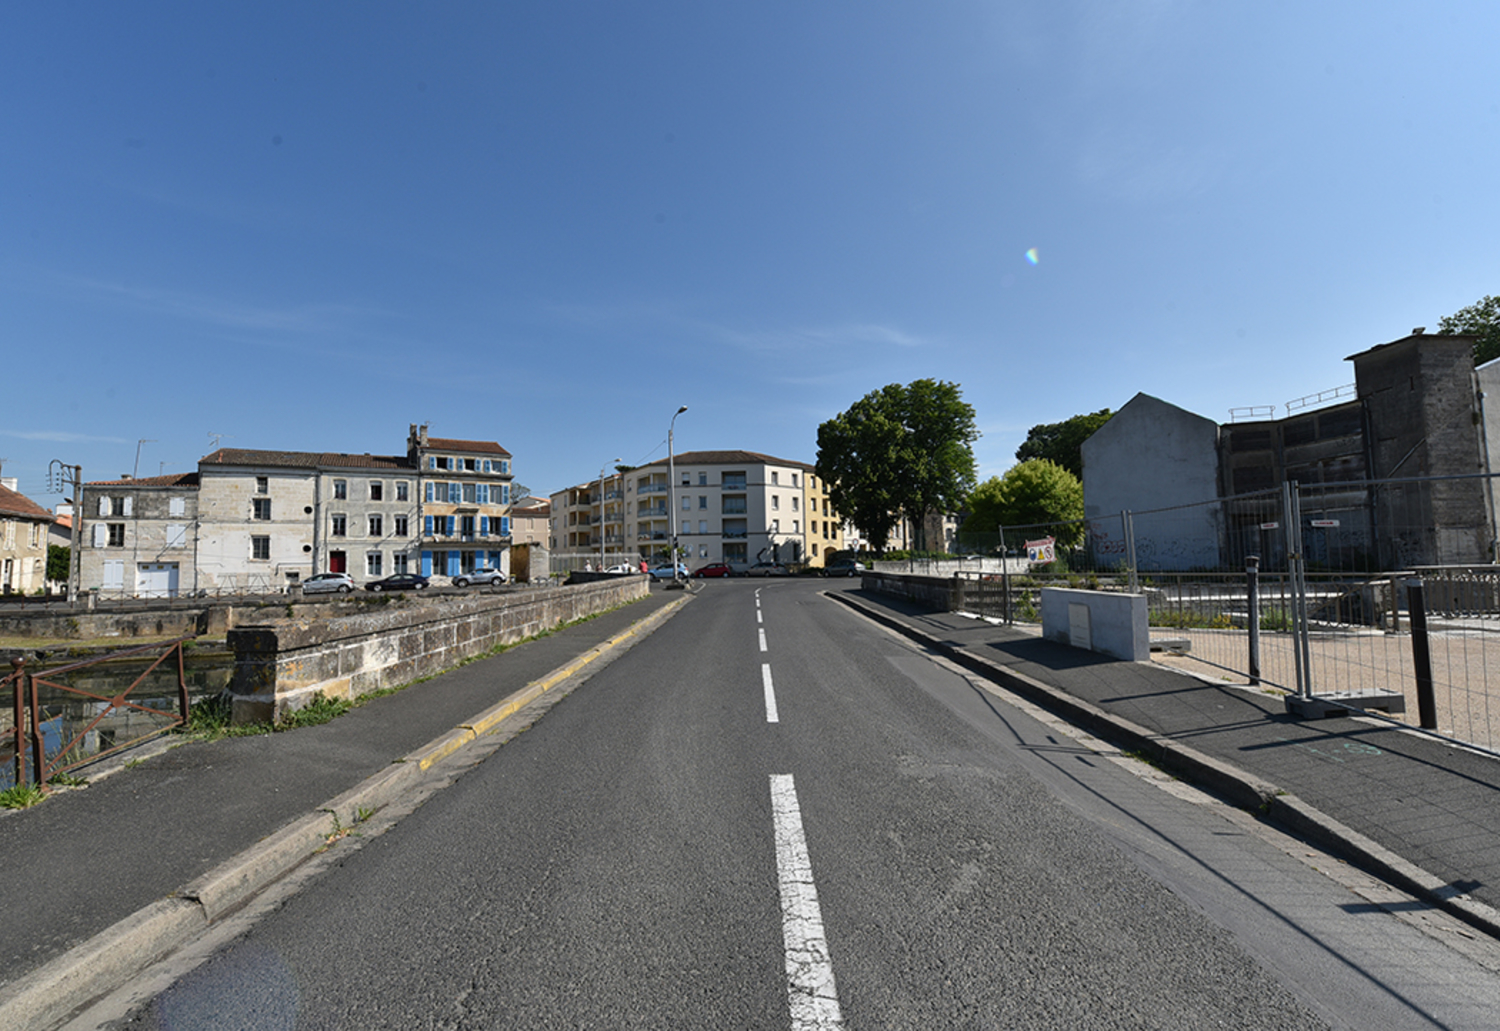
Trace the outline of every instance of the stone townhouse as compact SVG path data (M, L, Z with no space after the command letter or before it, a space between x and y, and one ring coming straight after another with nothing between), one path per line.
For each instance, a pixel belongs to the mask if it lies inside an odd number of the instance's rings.
M16 490L17 481L11 477L0 482L0 590L4 593L34 593L45 590L47 549L52 515Z
M426 427L412 426L405 456L220 448L200 461L196 474L85 484L81 587L109 594L253 593L282 591L321 571L345 572L362 582L405 571L454 576L481 567L508 569L510 454L494 442L428 438Z

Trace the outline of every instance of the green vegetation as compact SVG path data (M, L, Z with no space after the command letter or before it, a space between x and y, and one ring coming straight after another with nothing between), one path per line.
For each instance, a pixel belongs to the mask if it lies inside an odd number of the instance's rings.
M993 477L975 489L968 500L969 515L962 526L966 533L986 532L995 533L1002 527L1033 527L1047 525L1059 551L1076 547L1082 541L1084 533L1084 505L1082 485L1076 476L1063 467L1044 459L1033 459L1014 466L1002 477Z
M46 799L46 793L42 788L36 785L18 785L0 791L0 808L9 809L25 809L38 804Z
M1082 473L1081 444L1112 417L1112 410L1104 409L1091 414L1081 414L1059 423L1034 425L1015 454L1018 462L1043 459L1062 467L1081 479Z
M904 516L917 531L919 549L925 550L925 515L932 510L957 510L975 485L975 464L971 444L979 437L973 408L961 400L961 388L951 383L922 378L905 387L895 383L863 396L845 411L819 426L816 474L824 479L831 503L840 515L858 525L869 537L873 550L883 553L898 520Z
M1229 615L1224 613L1207 613L1186 609L1154 610L1150 612L1148 621L1150 626L1189 629L1233 629L1233 624Z
M88 785L88 779L64 772L58 772L48 779L48 783L55 786L72 787L82 787Z
M1468 335L1476 338L1474 346L1474 361L1477 366L1500 356L1500 296L1486 296L1479 301L1458 311L1452 315L1441 317L1439 324L1439 335Z
M71 547L62 545L49 544L47 549L46 570L46 578L54 582L65 583L69 580L71 565Z
M1259 618L1260 629L1267 631L1290 632L1292 628L1292 622L1290 614L1284 609L1278 608L1263 609Z

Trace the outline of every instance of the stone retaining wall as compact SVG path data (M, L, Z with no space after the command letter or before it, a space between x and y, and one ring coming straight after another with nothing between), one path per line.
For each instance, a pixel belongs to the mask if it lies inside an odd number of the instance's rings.
M954 602L955 582L952 578L873 572L862 572L862 588L884 594L902 597L935 611L952 611L957 607Z
M269 721L304 705L320 692L332 698L351 698L432 675L492 649L647 596L650 588L645 577L620 577L610 581L564 588L542 587L521 591L435 596L384 595L391 600L378 610L314 619L289 619L261 625L241 625L226 634L237 663L230 689L235 723Z

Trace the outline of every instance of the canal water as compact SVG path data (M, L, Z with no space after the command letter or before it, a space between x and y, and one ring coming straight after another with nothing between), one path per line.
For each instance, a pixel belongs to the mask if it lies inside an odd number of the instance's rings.
M113 708L110 703L88 695L109 699L130 687L156 659L151 657L103 661L52 676L47 669L72 665L83 660L73 657L27 662L28 669L37 679L38 700L42 713L39 721L48 763L70 745L68 763L85 761L126 743L144 738L170 725L172 719L125 707ZM233 653L190 649L184 652L184 673L190 704L227 688L233 669ZM175 715L179 708L176 656L170 655L125 697L128 702ZM0 790L15 785L14 698L8 688L0 702ZM28 782L34 778L29 735L25 745ZM75 743L77 736L97 718L97 724ZM86 778L87 768L72 772Z

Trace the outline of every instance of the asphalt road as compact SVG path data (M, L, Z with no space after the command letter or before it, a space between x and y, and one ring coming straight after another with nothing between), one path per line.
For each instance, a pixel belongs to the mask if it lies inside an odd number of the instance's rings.
M831 585L809 581L714 582L673 618L388 831L336 854L327 869L156 997L110 1025L133 1028L1063 1028L1491 1028L1500 1006L1500 956L1491 943L1454 938L1355 893L1244 816L1203 801L1010 703L819 594Z

